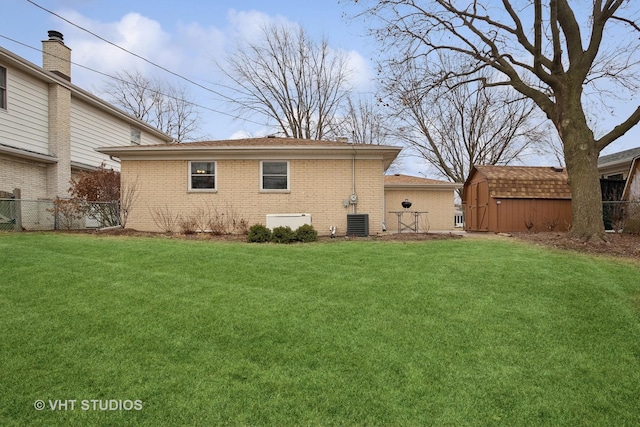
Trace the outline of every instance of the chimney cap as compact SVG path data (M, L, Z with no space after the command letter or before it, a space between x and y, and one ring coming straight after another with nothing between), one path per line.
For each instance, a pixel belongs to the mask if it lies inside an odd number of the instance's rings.
M50 41L58 41L63 42L63 35L61 32L54 30L49 30L48 32L48 36Z

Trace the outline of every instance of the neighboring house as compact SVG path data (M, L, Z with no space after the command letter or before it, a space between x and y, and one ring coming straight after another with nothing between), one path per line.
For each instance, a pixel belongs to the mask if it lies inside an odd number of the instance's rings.
M0 197L10 195L23 199L53 199L57 197L67 197L71 178L77 171L97 169L102 163L109 168L119 169L119 163L108 156L97 152L95 148L106 145L115 146L158 144L171 142L172 138L71 83L71 50L64 44L62 34L49 30L49 39L42 42L43 56L43 67L38 66L0 47Z
M608 180L626 180L629 172L632 161L637 157L640 156L640 147L635 148L607 155L601 156L598 159L598 169L601 179Z
M625 186L623 193L623 200L634 201L640 201L640 154L638 157L634 158L629 169L627 174L627 178Z
M423 231L435 230L440 231L453 230L455 226L454 220L455 212L455 205L454 198L456 190L461 189L463 184L404 175L397 174L385 176L384 180L386 219L386 228L388 232L395 233L399 228L404 232L409 231L417 218L417 231ZM406 200L412 204L408 209L402 208L402 202Z
M571 223L571 195L567 173L563 168L545 167L502 166L475 166L464 184L463 201L465 212L465 231L511 232L528 231L567 231Z
M623 193L622 200L626 201L622 206L627 205L623 208L627 210L622 217L626 219L623 227L625 231L637 233L640 232L640 155L639 157L634 158L629 169L626 182Z
M129 214L127 227L144 231L163 231L167 222L193 219L201 230L214 229L224 214L228 223L242 224L289 225L294 229L302 222L310 222L321 235L329 234L330 227L336 227L336 235L350 234L348 220L365 220L369 235L383 233L385 221L389 227L388 210L397 210L396 200L412 197L423 208L433 212L434 229L440 227L440 211L449 218L441 224L443 228L453 229L453 195L456 185L419 179L414 181L401 177L385 177L384 173L402 149L398 147L330 141L267 137L151 146L99 148L101 153L121 159L122 180L137 182L138 199ZM434 201L422 200L427 193L435 195ZM176 222L174 231L181 230Z
M617 229L620 225L617 219L621 218L622 213L620 201L629 199L623 195L633 170L633 165L634 159L640 157L640 147L632 149L626 150L608 155L601 156L598 160L598 169L600 177L601 189L603 204L603 214L605 229Z

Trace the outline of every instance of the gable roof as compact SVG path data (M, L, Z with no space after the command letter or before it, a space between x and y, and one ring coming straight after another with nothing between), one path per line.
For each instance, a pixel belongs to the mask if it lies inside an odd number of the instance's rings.
M98 148L97 151L126 160L190 160L218 158L269 159L297 158L318 159L350 158L366 159L381 158L384 162L385 171L401 151L401 147L367 144L356 144L339 141L315 140L280 137L263 137L261 138L252 138L153 145L107 147Z
M413 176L400 174L384 175L384 183L385 189L416 189L420 188L439 189L459 189L464 184Z
M104 100L73 84L53 72L48 71L40 67L4 48L0 47L0 58L4 63L13 67L27 74L47 83L54 83L70 90L72 97L78 98L105 113L114 116L140 128L153 135L169 142L173 140L173 138L147 123L127 113Z
M629 163L636 157L640 156L640 147L639 147L607 155L600 156L597 163L599 168L620 164Z
M508 166L474 166L465 184L470 183L471 179L479 172L487 179L490 197L495 198L571 199L571 191L568 182L568 174L564 168L546 167Z

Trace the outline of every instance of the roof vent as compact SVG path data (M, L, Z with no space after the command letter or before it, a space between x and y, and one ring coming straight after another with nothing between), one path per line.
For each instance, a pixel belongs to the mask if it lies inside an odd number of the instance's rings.
M276 135L272 134L268 135L267 134L267 138L276 138Z
M63 34L60 32L53 30L49 30L48 32L48 36L50 41L56 41L63 42Z
M562 167L557 167L553 166L555 167L551 167L552 171L557 172L563 172L564 170L564 168Z

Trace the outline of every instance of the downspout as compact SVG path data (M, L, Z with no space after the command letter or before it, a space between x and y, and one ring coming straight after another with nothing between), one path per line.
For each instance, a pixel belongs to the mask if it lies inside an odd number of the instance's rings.
M356 168L355 170L356 154L357 152L355 148L355 144L352 142L353 155L352 156L352 195L356 195L356 187L355 180ZM352 212L354 215L357 211L357 200L356 203L352 203Z
M386 232L386 202L385 181L385 174L383 171L382 188L382 232ZM383 165L383 170L384 168L384 158L382 161Z

